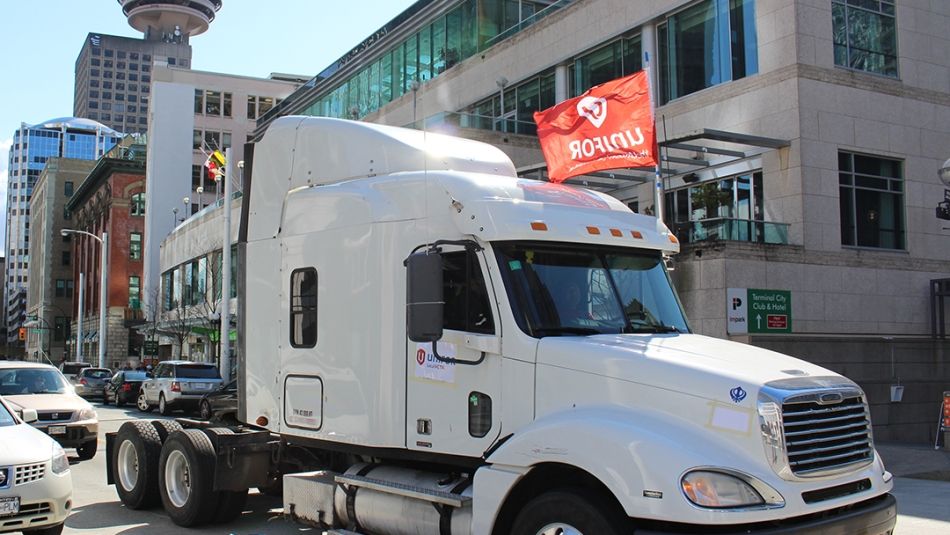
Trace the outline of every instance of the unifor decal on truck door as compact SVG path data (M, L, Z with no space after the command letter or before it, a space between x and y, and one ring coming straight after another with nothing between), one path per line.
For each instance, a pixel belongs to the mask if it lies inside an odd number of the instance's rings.
M306 429L319 430L322 426L322 415L323 383L321 377L298 375L289 375L285 378L284 395L284 420L287 426Z
M415 359L415 376L419 378L442 382L455 383L455 364L439 361L433 353L431 343L418 343L416 348ZM456 348L455 344L441 342L437 342L439 356L448 359L456 357Z

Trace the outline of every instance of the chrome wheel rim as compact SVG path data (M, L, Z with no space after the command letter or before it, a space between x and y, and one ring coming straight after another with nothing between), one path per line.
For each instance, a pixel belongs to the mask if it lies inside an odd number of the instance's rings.
M165 479L166 493L169 500L175 507L180 508L184 506L187 502L191 492L191 484L190 467L186 458L182 452L178 450L174 450L169 455L167 459L164 473Z
M583 535L580 530L568 524L562 523L553 523L545 526L538 531L536 535Z
M132 442L128 440L124 440L119 447L117 455L117 469L119 482L123 489L130 492L134 489L138 481L139 473L138 455Z
M140 394L137 401L138 405L138 408L143 411L147 411L148 409L148 404L146 400L145 395L144 393L140 393Z
M164 396L161 396L159 400L159 410L164 413L166 409L166 402Z

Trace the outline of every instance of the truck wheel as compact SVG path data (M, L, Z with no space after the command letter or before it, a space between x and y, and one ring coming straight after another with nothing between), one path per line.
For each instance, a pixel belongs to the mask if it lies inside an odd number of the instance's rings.
M241 491L220 491L220 495L218 507L211 521L214 525L229 522L239 516L243 511L247 501L248 489ZM230 435L234 434L231 429L223 428L210 428L205 430L206 435Z
M84 461L92 459L96 455L98 444L98 439L97 439L86 442L76 449L79 457L79 459Z
M184 527L194 527L205 523L212 519L217 509L220 493L213 491L213 478L215 462L215 453L211 441L201 430L188 429L171 434L163 446L158 470L160 495L166 512L175 524Z
M603 500L599 500L587 493L570 490L558 490L545 493L529 502L516 517L511 534L518 535L619 535L623 532L621 517L600 505Z
M171 411L169 406L168 406L165 398L164 393L160 393L158 409L160 414L164 416L169 415Z
M164 444L168 437L176 431L180 431L184 428L178 422L171 420L152 420L152 424L155 428L159 436L162 443Z
M152 507L158 503L158 468L161 449L161 441L153 426L146 421L128 421L121 426L116 436L112 457L109 461L112 465L117 493L123 504L132 509L143 509Z
M146 399L144 391L140 391L139 395L138 395L136 404L138 409L143 412L151 412L152 408Z

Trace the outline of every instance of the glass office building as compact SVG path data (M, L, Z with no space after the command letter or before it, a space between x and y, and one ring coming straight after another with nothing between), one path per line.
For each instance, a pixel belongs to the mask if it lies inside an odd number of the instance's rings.
M14 132L12 145L8 154L9 174L7 189L7 205L5 247L6 259L4 282L6 301L4 308L8 324L8 343L14 346L18 341L18 329L25 319L26 291L28 285L30 218L29 204L33 188L48 159L52 157L93 160L98 159L119 141L119 133L95 121L75 118L58 118L33 125L23 124Z

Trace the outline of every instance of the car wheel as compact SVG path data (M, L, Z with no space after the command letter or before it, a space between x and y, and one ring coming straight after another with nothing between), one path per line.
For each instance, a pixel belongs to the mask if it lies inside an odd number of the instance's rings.
M183 527L199 526L214 518L221 493L213 491L213 478L215 462L215 454L211 440L201 430L189 429L171 434L163 447L159 468L159 480L160 494L165 510L174 523Z
M152 507L159 502L158 470L161 452L161 441L154 427L146 421L130 421L123 424L117 433L110 461L118 495L123 504L132 509L143 509Z
M180 431L184 428L178 422L171 420L153 420L152 423L159 435L161 442L164 444L170 435L177 431Z
M170 409L165 399L164 393L160 393L158 409L161 415L166 416L170 414Z
M243 511L247 502L248 488L240 491L221 491L217 509L211 520L212 524L216 524L227 523L239 516ZM233 431L226 428L210 428L203 431L210 437L213 435L234 435Z
M559 534L582 535L618 535L623 532L621 516L601 504L605 501L586 492L570 490L557 490L547 492L532 500L525 505L516 517L511 533L517 535L552 535Z
M96 454L98 446L98 439L86 442L80 446L76 448L79 458L79 459L84 461L92 459Z
M203 420L210 420L212 416L212 412L211 410L210 403L206 400L201 400L199 407L199 417Z
M152 409L151 405L148 402L145 396L145 392L140 390L137 400L137 407L139 411L146 412L150 412Z
M28 530L24 530L23 533L33 535L60 535L64 528L64 524L62 523L56 525L33 529Z

